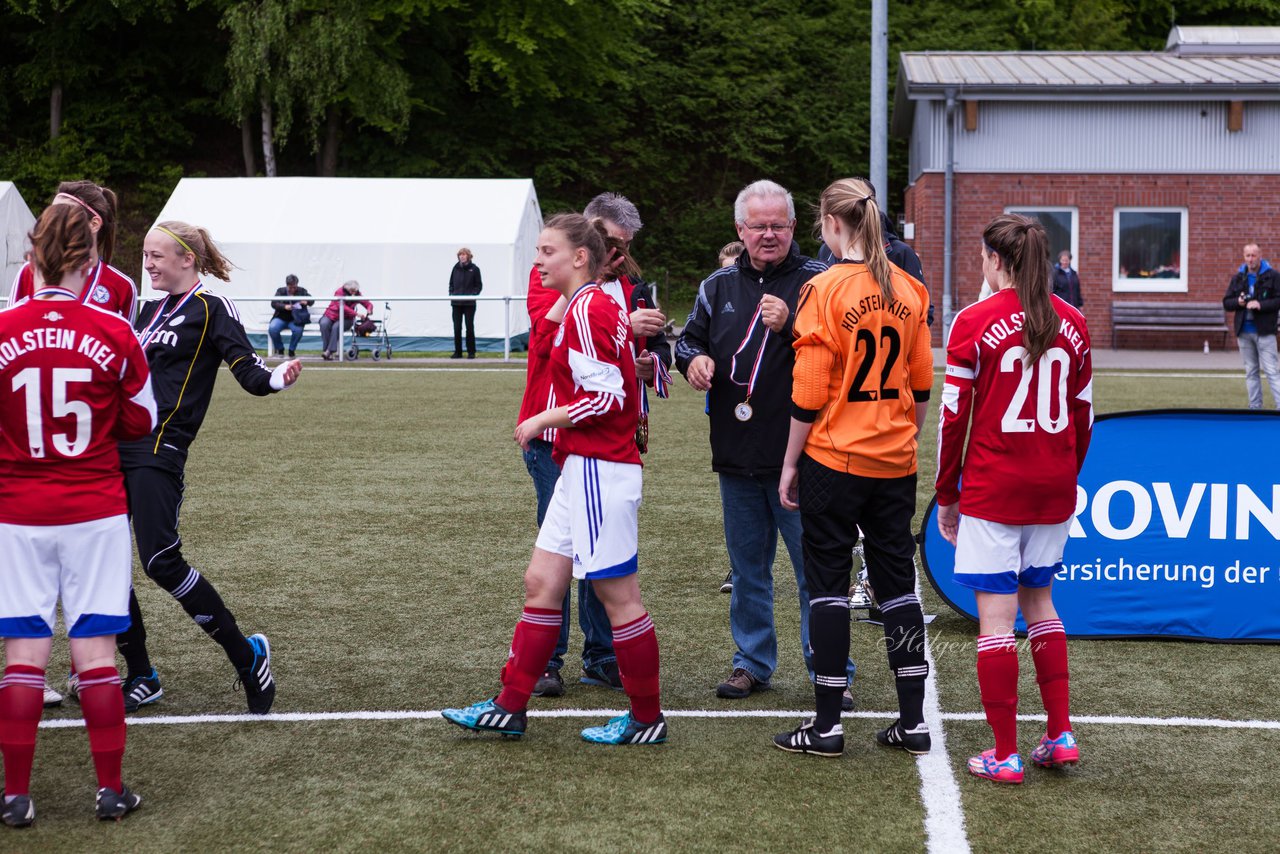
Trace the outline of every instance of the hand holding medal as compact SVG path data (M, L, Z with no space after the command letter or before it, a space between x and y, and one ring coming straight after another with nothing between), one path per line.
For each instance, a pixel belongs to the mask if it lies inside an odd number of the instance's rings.
M735 385L745 386L747 390L746 399L734 407L735 418L741 422L748 422L754 415L750 402L758 377L769 332L780 332L789 316L789 310L784 301L774 295L764 294L750 322L745 336L734 355L731 363L730 378ZM736 378L737 372L737 359L747 348L754 335L758 321L764 329L749 377L746 383L739 382Z

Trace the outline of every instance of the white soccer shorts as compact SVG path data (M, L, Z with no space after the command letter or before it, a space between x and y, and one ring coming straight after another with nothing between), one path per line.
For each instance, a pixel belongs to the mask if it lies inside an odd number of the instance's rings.
M132 570L132 543L126 514L82 523L47 526L0 524L0 553L5 559L0 571L0 638L39 638L52 636L58 600L62 601L63 615L70 638L115 635L129 628L128 604Z
M959 527L954 569L956 582L974 590L1003 594L1015 594L1019 586L1041 588L1049 586L1055 574L1061 570L1065 545L1071 521L1046 525L1009 525L962 515Z
M539 549L572 558L574 579L586 579L618 577L637 572L638 514L642 490L642 466L635 464L614 462L569 455L566 459L549 504L536 544Z

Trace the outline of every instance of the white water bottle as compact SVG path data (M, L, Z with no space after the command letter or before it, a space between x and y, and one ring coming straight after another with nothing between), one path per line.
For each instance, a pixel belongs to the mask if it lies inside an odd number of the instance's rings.
M1209 354L1210 350L1209 343L1206 339L1203 345L1203 350L1204 354Z

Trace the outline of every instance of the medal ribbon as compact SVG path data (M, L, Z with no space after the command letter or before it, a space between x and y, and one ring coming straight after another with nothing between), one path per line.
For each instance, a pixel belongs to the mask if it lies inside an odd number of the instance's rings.
M196 285L183 295L172 309L166 313L159 309L147 326L138 336L141 345L144 351L153 336L158 332L161 325L167 320L172 317L184 306L186 302L202 288L202 283L197 281Z
M762 305L758 305L749 325L746 335L731 360L730 379L735 385L741 386L745 385L735 379L737 372L737 358L746 348L753 335L756 324L761 318L762 310ZM746 399L748 403L755 387L760 369L769 331L768 327L764 327L764 334L749 377L745 386L747 390Z
M654 384L655 392L659 398L665 399L669 398L671 379L669 372L657 354L650 354L654 365Z
M63 297L75 300L78 298L74 292L68 289L58 286L45 286L37 290L33 295L33 299L38 299L52 297Z

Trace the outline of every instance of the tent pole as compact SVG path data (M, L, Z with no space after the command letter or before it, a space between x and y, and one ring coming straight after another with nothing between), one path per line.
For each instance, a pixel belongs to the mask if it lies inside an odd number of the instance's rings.
M510 313L511 297L508 295L504 297L504 362L510 362L511 358L510 337L511 320Z

